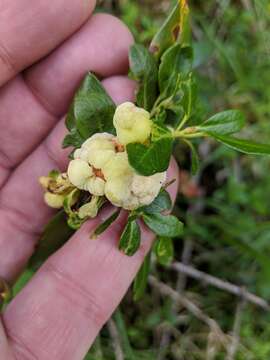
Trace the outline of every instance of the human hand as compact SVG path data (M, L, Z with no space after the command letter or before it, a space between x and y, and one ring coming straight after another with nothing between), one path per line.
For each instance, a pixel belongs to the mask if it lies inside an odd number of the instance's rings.
M91 70L104 79L102 83L116 103L133 100L134 83L124 75L128 68L128 49L133 40L127 28L118 20L110 15L100 14L91 16L95 4L93 0L57 0L50 2L43 0L34 1L24 0L16 1L2 0L0 14L0 126L0 276L11 283L21 272L32 253L44 226L52 215L51 210L44 204L42 192L37 179L53 168L65 169L68 161L67 152L60 147L65 133L63 118L76 88L87 71ZM86 223L70 240L67 244L48 260L27 285L5 310L0 327L0 349L1 359L34 359L81 360L103 325L117 306L137 272L154 237L142 224L142 245L140 250L131 258L120 253L116 246L125 218L125 212L120 216L119 220L95 241L89 239L89 234L111 209L105 209L97 218ZM176 164L172 162L169 178L176 177ZM177 186L176 182L167 189L175 197Z

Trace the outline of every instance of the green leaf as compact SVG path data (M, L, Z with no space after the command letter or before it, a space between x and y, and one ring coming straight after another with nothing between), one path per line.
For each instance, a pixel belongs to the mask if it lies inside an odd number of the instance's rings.
M149 252L149 253L144 260L144 261L134 281L133 286L133 297L134 301L137 301L141 299L145 292L145 291L147 285L148 277L150 271L151 259L151 252Z
M127 146L128 159L131 166L140 174L145 176L149 176L154 174L160 172L166 171L169 165L173 144L173 139L164 137L157 141L152 143L148 147L144 145L139 143L135 143L129 144Z
M119 249L123 251L126 255L131 256L137 251L140 245L140 241L141 235L140 228L136 220L131 220L133 221L128 221L120 238L119 247Z
M67 224L66 214L62 211L59 211L48 224L45 229L42 236L32 257L31 257L29 265L35 270L52 254L59 249L62 245L66 243L69 238L73 235L74 231Z
M157 260L160 264L165 266L170 264L172 261L174 257L174 250L173 241L171 238L165 237L158 237L154 245L154 249L157 259Z
M57 179L57 178L61 173L59 170L55 169L54 169L50 171L48 175L49 177L55 180Z
M172 11L160 29L154 37L151 43L150 47L150 51L154 54L156 58L160 58L164 51L177 42L185 45L190 43L190 36L189 11L188 5L186 0L178 0L177 4Z
M196 175L197 171L198 173L199 165L199 159L197 151L193 144L189 141L185 139L182 140L189 146L189 147L191 151L191 169L192 175Z
M63 207L66 213L70 215L71 214L73 213L72 206L79 198L81 191L78 189L76 188L70 192L65 198L63 203Z
M157 95L157 79L158 75L157 66L156 62L152 54L143 46L138 44L135 44L131 46L129 53L129 57L130 69L134 79L138 81L139 85L139 89L137 93L137 104L150 112L155 102Z
M93 237L97 236L101 234L105 231L106 231L109 226L117 219L120 213L121 209L118 209L109 217L95 229L93 233Z
M184 110L187 117L189 117L196 111L197 91L197 85L196 81L192 75L192 73L191 72L189 78L185 81L181 82L181 88L184 94L182 100L181 99L181 104Z
M26 268L22 274L20 276L14 285L12 289L12 294L14 298L25 286L28 283L35 273L32 269Z
M226 110L228 111L221 112L213 116L207 120L199 126L198 125L198 130L208 133L213 133L222 135L231 134L237 132L241 130L245 124L245 118L242 112L238 110Z
M182 235L183 231L183 223L180 222L175 216L171 215L166 215L166 216L159 214L143 214L142 216L144 221L149 228L155 233L160 236L169 237L177 237Z
M72 206L76 203L80 196L81 192L79 189L76 188L70 192L65 198L63 204L64 211L65 211L68 216L67 221L68 226L74 230L75 230L79 229L85 220L80 218L77 210L73 210Z
M76 123L78 131L83 138L86 139L98 132L105 132L114 133L113 120L113 116L115 111L115 107L113 103L108 100L107 96L102 96L98 93L90 93L85 95L84 94L80 94L76 96L75 109L74 113L76 118Z
M78 148L81 146L85 139L81 136L75 128L71 130L71 132L66 135L62 143L62 147L65 148L72 146L73 147Z
M138 210L140 210L144 212L149 214L160 213L164 211L169 210L172 208L172 202L169 194L165 189L161 189L158 195L150 205L146 206L143 207Z
M192 68L193 53L191 47L183 47L179 44L175 44L175 45L166 50L163 55L161 59L161 63L159 69L159 85L160 93L166 92L167 96L174 91L178 81L178 76L180 76L180 79L183 80L187 77L190 72Z
M70 132L65 138L63 142L63 147L73 146L76 148L80 147L85 140L97 132L105 132L114 133L113 121L113 117L115 109L115 104L105 90L97 78L93 74L88 73L82 83L73 100L66 118L66 126Z
M240 152L253 155L270 155L270 145L268 144L264 144L256 143L252 141L248 140L240 139L233 137L225 135L220 135L213 133L209 133L210 136L214 138L218 141L231 148Z
M164 137L171 137L171 130L167 128L169 127L163 125L162 122L162 121L159 117L154 119L155 122L154 123L152 126L151 137L152 142L158 141L159 140Z

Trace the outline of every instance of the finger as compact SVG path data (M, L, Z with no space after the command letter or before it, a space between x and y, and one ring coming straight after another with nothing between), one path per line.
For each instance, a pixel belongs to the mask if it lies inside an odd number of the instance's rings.
M117 18L108 14L96 14L84 25L80 31L74 34L70 40L66 42L47 58L27 71L24 77L28 85L37 96L43 105L49 107L50 112L57 116L61 116L65 113L74 93L74 87L77 87L87 71L91 71L102 77L108 77L112 75L128 73L128 54L129 48L133 41L133 37L127 27Z
M133 40L129 31L119 20L112 16L103 14L99 14L92 17L79 32L75 34L46 59L25 72L25 79L18 77L9 83L0 90L0 188L8 175L10 170L27 156L47 134L61 116L65 114L74 92L82 78L88 70L94 71L102 76L127 71L128 61L128 49Z
M0 275L7 280L13 280L24 266L29 257L32 253L36 242L45 225L52 215L52 211L44 204L42 190L38 182L39 176L47 174L51 169L56 168L65 169L68 161L67 155L69 151L61 149L62 140L66 130L63 121L57 125L49 136L14 172L0 193L0 254L6 254L1 258L0 265ZM105 80L104 84L109 90L118 87L120 93L111 93L112 98L121 102L126 101L132 101L134 96L134 83L125 77L120 76Z
M142 231L142 244L138 252L131 258L118 251L117 244L126 219L125 214L122 214L121 218L96 240L90 240L89 235L98 224L98 220L91 220L79 230L64 247L51 257L29 283L8 307L3 318L14 353L18 358L28 358L78 360L82 359L98 333L119 303L131 283L151 245L154 235L143 226ZM171 195L175 199L177 188L177 182L170 186ZM175 176L177 169L174 161L170 166L171 176Z
M79 28L84 23L91 13L95 5L95 0L81 0L77 1L71 0L56 0L51 3L46 0L22 0L18 1L2 0L1 4L0 21L0 31L1 35L0 50L0 86L13 77L23 69L44 56L50 52Z
M10 360L14 359L13 355L12 354L11 349L9 345L8 341L6 337L4 329L2 325L1 318L0 321L0 352L2 359L6 360Z

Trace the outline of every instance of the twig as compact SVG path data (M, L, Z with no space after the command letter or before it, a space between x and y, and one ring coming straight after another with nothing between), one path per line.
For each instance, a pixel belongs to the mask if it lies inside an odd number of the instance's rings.
M228 347L226 360L234 360L235 356L236 355L240 340L240 335L239 337L241 325L243 312L244 309L246 304L246 300L242 298L238 303L237 305L234 323L233 327L232 338L231 344Z
M250 0L241 0L241 2L245 10L252 11L253 11L253 8Z
M111 319L110 319L107 324L109 332L113 342L114 352L115 350L115 356L116 360L124 360L124 356L121 345L121 340L119 335L118 330L116 326L114 321Z
M164 283L157 280L154 276L150 275L149 280L150 285L158 289L162 295L168 296L176 303L181 304L185 308L192 314L197 318L209 326L210 330L215 334L217 339L225 346L227 346L228 340L226 335L222 331L216 321L205 314L197 305L192 302L183 294L179 294L173 289L169 286Z
M96 359L102 359L104 358L102 348L101 339L99 334L96 339L94 343L91 348L91 351L93 355ZM88 359L87 355L86 358L87 359Z
M205 273L196 269L191 266L186 265L180 262L174 262L170 267L170 268L183 273L191 277L228 292L229 292L237 296L241 297L250 302L266 310L270 311L270 306L267 301L249 292L243 288L236 285L220 279L211 275Z
M184 243L184 246L182 254L181 260L183 264L188 265L191 259L193 248L193 242L191 239L187 238ZM186 288L186 280L187 282L186 274L183 272L179 272L179 275L177 279L176 290L176 291L180 293L181 292Z
M218 348L216 340L216 337L214 333L212 332L210 332L208 336L207 346L206 353L206 360L214 360L217 354Z
M163 329L162 337L161 338L159 347L159 351L157 356L157 360L162 360L166 358L166 355L168 347L170 343L171 333L171 329L169 328L165 329Z
M185 239L181 259L183 263L188 265L191 261L194 244L191 238ZM168 328L168 330L164 332L161 338L158 356L157 360L161 360L165 359L164 355L165 355L167 349L170 343L171 332ZM203 199L199 199L195 204L191 204L187 212L191 215L195 215L201 212L204 208L204 204ZM187 278L185 274L179 272L177 279L176 286L176 292L181 293L185 290ZM209 151L209 145L207 144L205 145L201 146L200 153L201 157L205 157ZM195 177L194 175L194 183L198 186L200 181L201 175L200 170ZM177 317L177 303L174 303L172 307L172 313Z
M128 338L127 331L123 317L119 307L118 307L113 316L113 318L117 327L119 335L120 333L121 335L121 337L123 349L126 359L127 358L130 360L134 360L135 358L133 351Z
M171 332L169 328L163 332L160 342L159 352L158 355L157 360L161 360L165 359L166 351L170 343L171 336ZM184 243L184 246L181 259L185 264L189 263L192 255L193 247L193 243L191 239L186 239ZM177 276L176 291L179 293L183 292L186 286L186 275L183 273L179 273L178 278ZM177 315L177 303L174 303L172 307L172 312L176 317Z

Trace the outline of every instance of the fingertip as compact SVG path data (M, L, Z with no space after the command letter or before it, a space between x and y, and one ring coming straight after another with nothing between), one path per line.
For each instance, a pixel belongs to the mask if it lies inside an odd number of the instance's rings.
M99 60L101 65L104 61L107 64L114 64L112 72L108 67L108 72L101 75L106 76L117 74L126 74L129 67L128 54L130 47L134 42L134 39L132 34L128 27L119 19L112 15L104 13L98 13L93 16L90 21L92 25L97 29L104 30L102 31L97 32L97 41L101 41L103 44L109 41L111 45L108 48L107 56ZM111 51L112 45L113 43L113 51Z
M80 82L88 71L95 73L101 78L122 74L126 74L128 70L128 54L130 46L133 42L133 38L127 27L118 19L111 15L98 13L94 15L71 37L49 56L45 59L29 69L24 74L24 79L27 84L43 106L51 113L57 116L62 116L66 112L74 94L75 89L79 86Z
M85 0L85 6L86 10L85 13L86 19L89 18L89 17L93 12L96 6L96 0Z
M116 104L120 104L126 101L134 101L135 98L136 82L130 79L126 76L114 76L107 78L102 81L103 85Z

